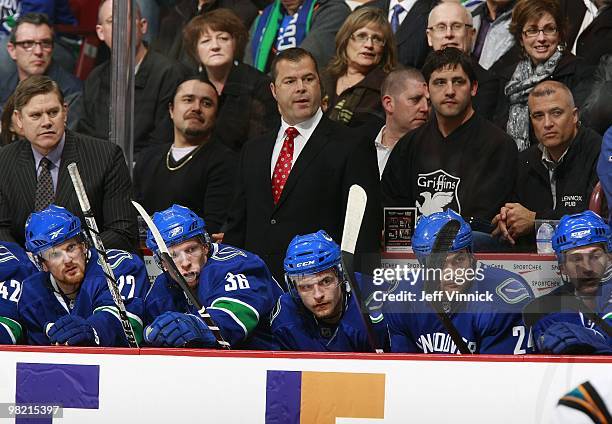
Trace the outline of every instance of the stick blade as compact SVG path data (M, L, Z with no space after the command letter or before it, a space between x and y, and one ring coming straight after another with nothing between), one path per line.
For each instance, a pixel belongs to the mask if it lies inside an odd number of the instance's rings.
M341 249L342 251L354 254L367 202L367 195L364 189L358 185L355 184L350 187L342 236Z

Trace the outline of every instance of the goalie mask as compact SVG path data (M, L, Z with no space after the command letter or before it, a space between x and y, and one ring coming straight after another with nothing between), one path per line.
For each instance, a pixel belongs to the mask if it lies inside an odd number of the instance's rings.
M448 210L441 212L436 212L430 215L420 217L416 225L412 241L412 248L419 262L424 265L427 258L432 251L435 242L439 232L445 224L453 220L459 221L460 226L459 230L454 240L449 252L454 252L465 249L472 253L473 240L472 231L469 225L459 214L449 208Z

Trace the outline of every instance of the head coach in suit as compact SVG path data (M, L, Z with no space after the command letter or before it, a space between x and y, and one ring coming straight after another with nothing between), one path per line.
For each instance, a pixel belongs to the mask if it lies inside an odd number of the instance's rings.
M257 254L267 263L276 279L281 281L283 274L282 261L288 244L295 235L311 233L323 229L334 239L341 240L349 188L354 184L362 186L368 195L368 202L356 252L361 254L357 260L359 268L366 271L373 266L379 256L379 242L382 226L382 216L377 162L373 142L361 138L350 129L323 116L321 109L321 90L317 65L311 54L299 47L283 51L275 58L271 67L272 80L271 89L282 119L280 128L250 141L243 147L234 198L227 222L224 242L244 248Z
M67 164L77 162L105 248L135 249L137 236L135 214L129 202L131 183L126 163L120 148L115 144L74 133L65 129L68 111L61 91L56 82L45 76L31 76L18 84L14 94L14 123L26 140L19 140L0 149L0 240L17 242L23 246L25 221L32 211L45 209L51 202L65 207L73 213L83 218L76 194L67 169Z

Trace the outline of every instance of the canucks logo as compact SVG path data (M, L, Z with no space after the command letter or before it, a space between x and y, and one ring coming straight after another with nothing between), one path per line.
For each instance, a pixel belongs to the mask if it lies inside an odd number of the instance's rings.
M219 249L217 244L213 244L214 248L214 251L211 258L220 261L227 261L235 257L240 256L247 257L247 254L243 251L233 247L229 246L225 246Z
M108 263L111 269L116 269L123 261L127 259L127 260L132 259L132 255L125 251L117 249L109 249L107 252ZM98 257L98 264L102 265L102 257Z
M0 245L0 263L6 262L8 261L15 260L17 261L18 259L9 249L2 245Z
M458 189L461 179L450 174L441 169L440 170L425 174L419 174L417 178L417 184L419 195L419 199L415 202L420 215L429 215L436 212L441 212L449 207L461 214L461 208L458 196Z
M529 290L520 282L513 278L508 278L496 287L496 292L506 303L511 304L516 304L530 298Z

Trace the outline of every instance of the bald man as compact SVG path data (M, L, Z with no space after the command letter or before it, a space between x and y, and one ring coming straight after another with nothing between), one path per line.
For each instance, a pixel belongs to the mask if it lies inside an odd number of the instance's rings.
M429 46L435 51L450 47L456 47L468 55L471 55L476 36L476 31L473 26L473 19L471 13L460 3L452 1L446 1L433 8L429 15L426 33ZM499 80L491 73L474 61L473 67L478 81L478 90L472 101L474 110L486 119L491 120L496 107L499 90Z
M496 228L493 233L521 250L535 251L534 223L536 219L546 219L559 220L563 215L577 213L587 209L591 193L598 180L596 168L602 140L601 136L589 128L581 127L571 91L564 84L554 81L544 81L536 86L529 95L528 102L531 124L538 142L519 154L519 166L514 195L515 201L504 205L492 221Z
M400 68L388 74L381 87L381 99L386 118L385 124L380 130L375 140L379 170L381 176L391 152L398 140L408 132L421 126L427 121L430 107L429 102L429 94L426 82L421 72L414 68Z

